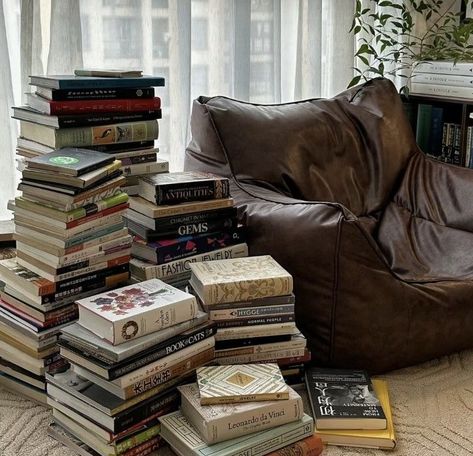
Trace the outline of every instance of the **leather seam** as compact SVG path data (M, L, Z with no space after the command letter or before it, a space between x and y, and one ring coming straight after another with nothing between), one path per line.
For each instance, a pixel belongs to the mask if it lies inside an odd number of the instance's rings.
M334 358L335 337L336 317L336 311L338 300L339 265L340 253L341 236L342 232L343 220L343 214L340 214L337 223L337 233L334 254L334 264L332 294L331 326L330 335L330 343L329 362L333 364Z

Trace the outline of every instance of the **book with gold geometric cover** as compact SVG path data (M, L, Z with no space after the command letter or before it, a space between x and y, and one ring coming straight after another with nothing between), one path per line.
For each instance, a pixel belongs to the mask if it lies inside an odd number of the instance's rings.
M191 284L195 291L206 306L222 303L236 302L275 296L289 295L293 290L293 280L291 275L269 255L195 263L189 265L192 271Z
M197 378L200 394L200 401L201 405L221 404L258 401L271 401L289 399L289 389L284 380L278 365L274 363L266 364L254 364L211 366L200 367L197 371Z

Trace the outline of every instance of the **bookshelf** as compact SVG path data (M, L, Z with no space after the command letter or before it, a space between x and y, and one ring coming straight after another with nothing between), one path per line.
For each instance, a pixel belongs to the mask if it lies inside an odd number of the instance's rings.
M438 96L416 95L412 94L407 97L403 96L404 106L420 148L428 155L445 162L460 166L471 166L473 160L470 161L472 141L469 137L468 131L473 132L473 99L451 98ZM457 125L456 130L452 129L451 125Z

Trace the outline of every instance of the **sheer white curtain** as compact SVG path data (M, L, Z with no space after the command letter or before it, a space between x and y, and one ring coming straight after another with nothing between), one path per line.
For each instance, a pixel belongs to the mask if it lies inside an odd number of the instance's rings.
M13 195L15 186L14 151L17 126L9 118L11 105L22 103L22 94L28 90L27 79L29 74L65 74L78 67L141 68L148 74L162 75L167 79L166 87L157 90L163 105L159 144L163 155L169 157L173 171L182 168L185 147L189 139L188 123L192 99L200 95L224 95L259 103L270 103L310 97L330 96L344 89L353 75L353 40L349 32L354 9L354 0L0 0L0 108L0 134L3 139L0 155L3 170L0 182L0 218L7 216L5 208L7 199Z

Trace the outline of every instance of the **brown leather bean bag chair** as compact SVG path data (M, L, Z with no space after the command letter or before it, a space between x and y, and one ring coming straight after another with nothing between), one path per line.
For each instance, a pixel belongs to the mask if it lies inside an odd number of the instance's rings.
M380 372L416 363L473 346L473 171L431 160L419 150L395 88L389 80L377 79L344 92L333 99L316 99L277 105L255 105L222 97L200 98L194 102L191 122L193 138L186 151L186 169L208 171L229 177L241 220L248 228L250 255L271 254L294 276L297 324L307 337L314 363L329 366L365 368L373 372Z

